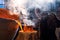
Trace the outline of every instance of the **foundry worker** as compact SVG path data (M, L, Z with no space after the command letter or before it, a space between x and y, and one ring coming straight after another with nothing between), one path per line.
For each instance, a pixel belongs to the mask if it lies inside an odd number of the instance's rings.
M47 15L48 17L48 13L47 12L43 12L39 15L41 15L40 18L38 16L37 18L39 18L37 22L36 25L35 30L37 30L38 31L37 36L38 39L40 40L40 21L42 17L44 19ZM38 15L38 14L37 13L37 15Z
M57 40L56 34L55 33L56 27L59 27L60 25L60 20L57 19L55 15L56 14L51 13L51 14L43 18L41 18L40 23L40 40Z

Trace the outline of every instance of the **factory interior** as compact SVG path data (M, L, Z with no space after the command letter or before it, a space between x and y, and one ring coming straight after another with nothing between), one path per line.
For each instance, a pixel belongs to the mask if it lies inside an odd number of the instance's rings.
M60 0L0 0L0 40L60 40Z

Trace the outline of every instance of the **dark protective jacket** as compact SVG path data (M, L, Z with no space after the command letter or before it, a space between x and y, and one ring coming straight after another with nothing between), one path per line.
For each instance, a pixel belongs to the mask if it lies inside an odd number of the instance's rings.
M53 20L55 21L54 22L52 21L48 21L49 17L48 16L46 17L41 19L40 24L40 40L57 40L57 38L55 34L56 27L60 27L60 22L57 18Z

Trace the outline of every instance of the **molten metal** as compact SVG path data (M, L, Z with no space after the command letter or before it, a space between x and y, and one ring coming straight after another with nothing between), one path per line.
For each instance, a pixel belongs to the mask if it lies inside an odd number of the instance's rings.
M23 31L26 32L30 32L34 31L32 26L27 26L25 23L24 26Z
M21 22L17 20L15 20L18 24L20 26L21 30L23 30L22 27Z

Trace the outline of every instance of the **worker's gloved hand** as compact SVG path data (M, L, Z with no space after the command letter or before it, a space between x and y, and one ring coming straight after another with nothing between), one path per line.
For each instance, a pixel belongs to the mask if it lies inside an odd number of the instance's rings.
M18 20L19 18L17 15L10 11L6 9L2 8L0 8L0 18L2 18L14 20Z

